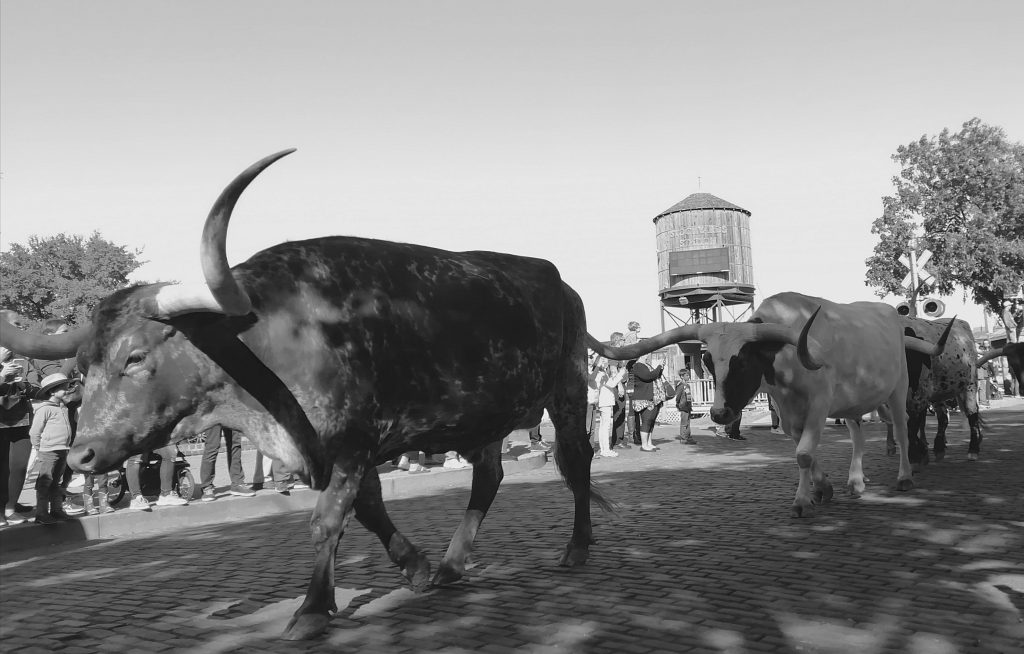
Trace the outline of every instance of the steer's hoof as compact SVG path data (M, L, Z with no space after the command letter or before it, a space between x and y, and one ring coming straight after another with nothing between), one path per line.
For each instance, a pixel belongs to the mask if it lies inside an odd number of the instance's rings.
M464 575L464 568L460 569L448 562L442 561L434 577L432 582L434 586L443 586L452 584L461 580Z
M589 557L589 549L587 548L568 546L559 563L561 567L576 567L584 565L587 561Z
M897 487L896 487L898 491L906 491L911 490L914 486L913 479L900 479L897 483Z
M847 486L848 490L850 496L854 498L859 498L863 493L865 489L865 484L861 482L850 481Z
M294 615L281 637L283 640L308 640L316 637L322 634L325 630L330 621L330 617L326 615L318 613L303 613Z
M791 516L795 518L806 518L813 517L814 513L813 505L807 504L800 504L794 503L791 508Z
M979 456L978 453L969 452L968 457L968 461L977 461Z
M830 482L824 480L821 482L816 482L813 495L815 504L821 504L831 501L834 495L834 489Z
M428 589L430 585L430 580L431 566L428 558L424 554L419 554L410 560L402 571L403 575L407 580L411 589L416 593L421 593Z
M943 460L945 456L945 452L944 450L942 451L936 451L934 452L935 460L937 463L943 461Z
M897 453L897 448L894 446L887 446L886 453L889 456L893 456Z

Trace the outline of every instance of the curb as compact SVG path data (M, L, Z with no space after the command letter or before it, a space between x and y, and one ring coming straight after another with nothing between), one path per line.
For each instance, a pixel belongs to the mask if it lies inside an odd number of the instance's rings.
M225 494L226 488L220 488L217 501L211 502L194 500L186 507L155 507L150 511L121 509L111 514L81 517L44 528L29 522L0 529L0 554L66 544L171 531L177 529L259 518L272 514L312 510L319 495L317 491L307 489L290 491L287 495L271 490L258 491L255 497L236 497ZM430 468L428 473L416 474L393 470L388 466L380 475L383 500L422 495L453 488L469 488L472 480L472 469L450 470L439 466ZM545 466L549 457L546 452L527 452L515 458L503 459L502 465L505 476L526 472Z

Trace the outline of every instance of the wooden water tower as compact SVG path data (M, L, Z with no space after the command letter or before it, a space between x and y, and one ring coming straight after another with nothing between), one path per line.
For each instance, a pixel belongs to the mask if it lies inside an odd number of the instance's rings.
M749 223L750 211L708 193L694 193L655 217L662 331L676 326L741 320L753 311L754 285ZM700 355L700 342L680 344L680 348L687 356Z

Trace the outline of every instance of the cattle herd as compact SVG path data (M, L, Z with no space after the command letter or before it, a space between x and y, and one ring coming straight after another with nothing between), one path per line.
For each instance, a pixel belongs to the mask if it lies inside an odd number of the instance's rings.
M546 408L556 429L555 463L574 497L575 517L561 565L584 565L592 539L590 504L608 505L591 485L592 450L585 426L588 348L614 360L628 360L683 340L701 340L717 388L710 415L719 425L731 422L758 391L768 391L780 413L782 429L795 441L799 481L791 512L803 517L834 492L814 453L827 418L845 418L854 445L847 486L853 495L864 491L862 415L882 406L891 417L899 459L898 489L912 488L912 460L922 458L919 430L926 407L954 397L970 419L970 457L977 458L982 438L975 391L976 353L969 326L962 321L903 320L889 305L872 302L841 304L793 292L766 298L748 322L684 326L624 347L607 346L587 333L583 303L548 261L492 252L451 252L420 246L353 237L331 237L276 244L231 269L225 255L226 230L236 201L254 177L292 150L266 157L243 172L220 194L205 223L200 251L206 284L149 284L119 290L96 306L91 323L69 333L43 337L3 325L1 344L27 356L53 359L76 356L86 378L77 439L67 461L78 472L101 472L115 468L127 457L220 425L243 431L260 449L321 492L310 519L316 560L307 595L285 630L286 639L306 639L323 631L335 611L333 580L335 550L351 515L376 535L415 591L461 579L476 535L502 481L501 440L513 430L535 426ZM407 451L460 451L474 466L470 502L433 577L429 561L392 523L383 504L376 465ZM1012 345L987 357L1006 355L1021 382L1024 352ZM944 437L935 441L935 456L946 449Z

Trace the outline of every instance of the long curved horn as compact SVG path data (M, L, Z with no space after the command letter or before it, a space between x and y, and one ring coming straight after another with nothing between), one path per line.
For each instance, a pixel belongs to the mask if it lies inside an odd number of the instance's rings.
M991 349L978 359L975 364L976 368L979 368L990 360L1006 355L1006 347L996 349Z
M588 333L586 337L588 347L604 357L614 360L624 360L635 359L643 355L656 350L664 346L686 340L695 340L700 338L699 332L702 327L707 327L707 325L687 325L670 330L631 345L616 347L604 344Z
M260 173L276 161L294 152L294 147L266 157L253 164L235 178L222 192L213 205L205 222L201 241L200 254L201 264L206 282L205 286L187 284L162 286L155 295L155 314L162 318L195 311L207 311L223 313L229 315L245 315L251 311L251 300L231 274L226 253L226 233L231 214L241 194Z
M821 307L819 306L805 324L799 335L797 346L799 359L804 367L809 370L816 370L821 368L823 363L816 360L811 353L808 346L809 334L810 329L813 322L820 311Z
M932 356L937 356L942 353L953 325L956 319L955 315L948 323L939 340L934 344L909 336L904 336L904 345L906 349Z
M16 354L27 357L53 360L69 358L75 356L79 348L88 338L92 330L89 324L84 325L74 330L59 334L47 335L22 331L10 323L6 318L1 318L0 323L0 345L9 349Z
M226 233L231 214L240 195L259 174L273 163L296 150L291 148L266 157L253 164L234 179L224 190L213 205L205 223L202 237L200 257L206 284L227 315L246 315L251 309L251 302L244 290L238 285L231 272L226 253Z

